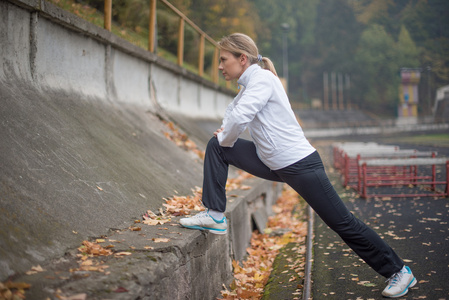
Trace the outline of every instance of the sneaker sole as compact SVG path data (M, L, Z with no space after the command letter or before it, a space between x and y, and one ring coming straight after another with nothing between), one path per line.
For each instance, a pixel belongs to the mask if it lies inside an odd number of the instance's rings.
M205 230L209 231L210 233L222 235L227 233L227 229L218 229L205 227L197 226L190 226L182 225L185 227L190 229Z
M396 298L401 297L408 293L408 289L416 285L417 281L415 277L414 277L412 281L409 284L404 290L404 291L398 294L387 296L384 297L392 298Z

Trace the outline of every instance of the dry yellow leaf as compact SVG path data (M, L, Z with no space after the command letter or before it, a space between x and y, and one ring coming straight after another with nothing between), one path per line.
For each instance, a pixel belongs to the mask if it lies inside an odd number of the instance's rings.
M170 239L166 238L153 238L152 240L156 243L165 243L170 241Z
M114 255L117 256L128 256L133 254L130 252L126 252L122 251L124 252L119 252Z
M35 266L32 266L31 270L27 271L26 274L29 275L35 274L39 272L44 272L45 270L39 265Z

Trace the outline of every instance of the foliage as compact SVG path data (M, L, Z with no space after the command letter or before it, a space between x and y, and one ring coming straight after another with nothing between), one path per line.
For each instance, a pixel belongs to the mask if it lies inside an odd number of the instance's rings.
M217 0L170 0L176 7L215 40L233 32L243 32L254 38L261 54L272 59L279 74L283 74L283 35L287 37L290 100L308 105L312 98L323 99L323 72L347 74L351 81L351 102L374 113L393 116L398 97L399 71L402 67L419 68L423 71L419 88L421 102L428 103L437 88L449 83L449 0L405 0L401 1L387 0L285 0L281 1L263 0L229 0L225 2ZM113 32L146 48L148 32L148 0L113 0L113 16L115 23L123 29L113 28ZM158 1L158 53L173 55L177 53L178 18ZM184 59L192 66L197 65L199 38L193 29L186 25ZM88 6L101 12L104 0L78 0L78 11L85 10L87 15L93 15ZM206 43L205 72L212 73L213 48ZM289 30L285 32L281 26L284 22L289 25ZM50 0L61 3L68 0ZM89 17L97 23L97 18Z
M394 44L383 50L385 52L391 52L392 56L390 60L379 61L385 68L389 68L390 76L380 85L370 85L366 82L358 87L357 95L367 102L374 100L363 98L366 93L373 95L380 93L380 89L385 89L387 98L376 99L373 104L378 105L384 110L378 108L373 111L380 113L387 108L381 104L389 104L389 113L391 114L396 99L394 89L398 84L398 80L390 81L401 67L420 67L423 73L419 87L421 101L425 103L432 99L428 99L428 92L448 84L449 60L449 25L447 21L449 17L449 1L427 1L423 0L413 1L400 1L383 0L377 1L365 0L352 2L357 19L366 26L362 35L372 30L372 25L379 25L383 27L386 34L394 40ZM365 44L358 44L358 63L364 55L367 60ZM426 70L432 70L432 75ZM362 81L359 77L358 84ZM359 70L358 75L362 75Z
M355 58L357 64L359 77L354 78L356 88L360 89L358 92L364 101L360 106L371 110L376 108L376 106L380 106L385 110L394 110L396 103L390 100L396 99L397 89L399 82L399 66L396 58L394 48L395 44L393 39L388 35L383 26L374 24L363 32ZM392 82L393 84L386 86L384 82Z
M276 214L270 217L264 233L253 232L250 245L247 249L248 254L245 260L240 263L236 261L232 261L234 279L229 288L225 286L221 293L223 300L248 299L260 299L263 295L263 291L273 268L273 263L280 249L291 243L297 244L296 251L297 256L296 261L291 260L290 264L283 266L286 270L291 270L293 274L289 280L292 281L303 279L304 275L305 247L298 245L303 245L307 234L307 223L302 221L302 211L300 208L296 214L294 209L301 205L297 193L289 187L285 186L281 195L272 209ZM288 231L281 235L275 233ZM306 203L302 201L303 206Z

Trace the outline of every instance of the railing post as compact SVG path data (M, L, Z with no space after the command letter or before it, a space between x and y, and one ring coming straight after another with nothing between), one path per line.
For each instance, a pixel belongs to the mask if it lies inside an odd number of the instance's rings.
M218 66L219 54L219 50L217 46L216 48L215 46L214 51L212 66L212 78L213 82L217 84L218 82Z
M445 192L447 198L449 195L449 160L447 161L446 162L446 185Z
M112 6L112 0L105 0L104 3L104 28L109 31L111 31L111 24Z
M183 65L184 44L184 18L180 17L179 23L178 38L178 50L177 54L178 58L178 65L181 66Z
M156 1L158 0L150 0L149 22L149 36L148 49L149 51L154 53L155 49L155 42L156 22Z
M203 76L204 70L204 63L205 45L205 38L204 34L200 34L199 54L198 60L198 64L199 76Z

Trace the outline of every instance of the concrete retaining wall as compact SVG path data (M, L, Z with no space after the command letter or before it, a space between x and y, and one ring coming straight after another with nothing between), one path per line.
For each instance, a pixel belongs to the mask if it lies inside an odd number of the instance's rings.
M0 79L6 81L13 76L29 82L38 87L64 91L82 96L118 102L137 104L151 108L156 104L170 112L174 112L197 118L219 118L224 114L224 109L233 97L233 92L218 86L145 50L135 46L115 36L106 30L99 28L44 1L34 0L24 1L12 0L1 2L1 26L0 31L3 67L0 71Z

